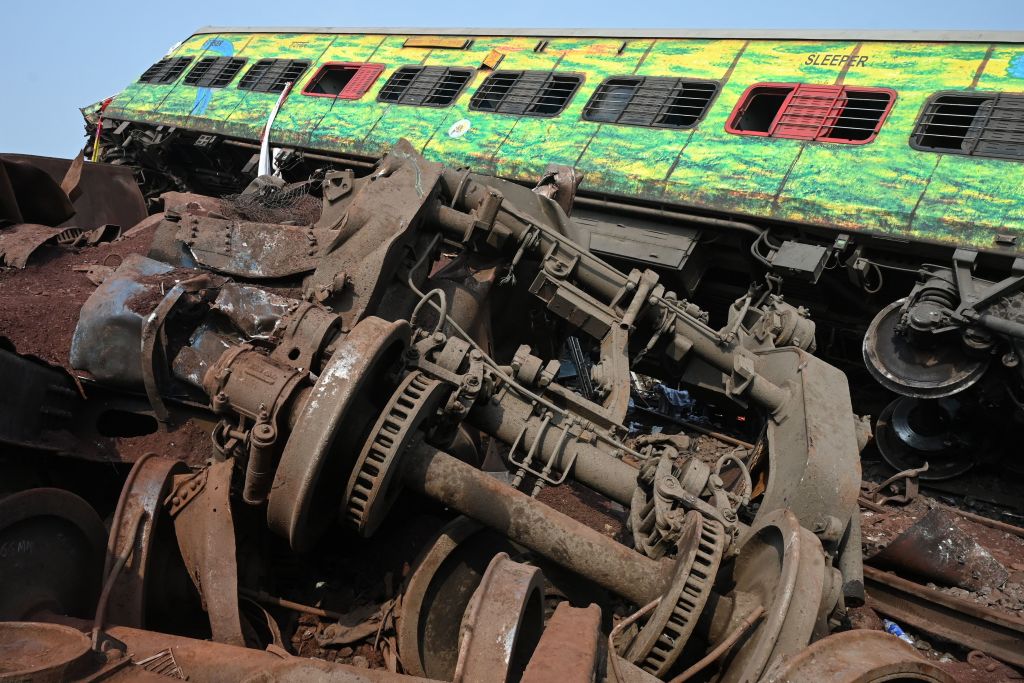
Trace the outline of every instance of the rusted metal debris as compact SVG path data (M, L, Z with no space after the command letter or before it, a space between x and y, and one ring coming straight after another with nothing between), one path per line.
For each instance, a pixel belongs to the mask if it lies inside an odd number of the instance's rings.
M268 175L231 199L168 192L160 212L121 233L99 224L90 232L24 225L33 203L12 192L0 198L17 225L0 229L12 262L24 267L40 237L87 251L106 238L147 244L62 271L97 285L77 302L59 369L0 348L0 359L29 387L0 427L0 439L18 450L8 497L0 499L2 547L43 549L52 568L34 574L19 553L0 555L0 586L27 581L29 597L0 595L0 645L32 680L135 680L153 675L197 681L269 679L516 681L869 681L884 676L946 683L946 674L889 635L844 630L849 609L864 603L859 453L868 438L842 372L815 356L814 325L804 311L755 286L732 305L724 328L711 327L707 313L667 288L654 270L620 270L587 249L588 225L569 218L580 178L572 168L553 167L534 189L429 162L403 140L365 176L344 168L292 183ZM640 436L629 432L630 399L637 374L692 388L742 416L752 429L735 436L669 416L684 433ZM39 170L13 167L65 200L62 221L85 200L101 215L104 204L85 182L96 165L70 165L62 186ZM544 491L570 485L599 501L619 529L602 528L577 510L552 508ZM35 485L43 471L62 473L64 491ZM976 563L957 570L979 581L992 580ZM695 446L697 433L722 447L711 455ZM97 511L110 516L105 558ZM574 386L563 376L563 348L579 381ZM37 663L28 661L49 638L56 644ZM137 449L104 449L137 438Z
M892 541L881 551L869 559L878 566L895 566L910 574L944 585L959 586L973 591L988 586L1001 586L1009 577L1007 570L968 534L957 525L957 517L953 512L936 507Z
M145 204L130 168L95 164L83 165L81 158L71 162L62 159L0 154L0 266L24 268L37 250L46 243L60 244L71 248L113 239L119 235L121 227L127 228L135 225L146 217Z

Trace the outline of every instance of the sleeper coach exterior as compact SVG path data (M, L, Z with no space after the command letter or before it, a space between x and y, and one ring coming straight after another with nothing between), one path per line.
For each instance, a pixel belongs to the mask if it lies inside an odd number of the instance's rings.
M573 165L585 173L581 191L626 200L720 212L868 234L912 243L918 241L1013 254L1024 247L1024 35L1009 33L818 34L624 31L620 33L468 30L206 28L187 39L109 102L103 117L257 142L285 83L295 82L272 127L273 145L376 159L399 138L408 139L429 158L516 180L533 182L550 163Z

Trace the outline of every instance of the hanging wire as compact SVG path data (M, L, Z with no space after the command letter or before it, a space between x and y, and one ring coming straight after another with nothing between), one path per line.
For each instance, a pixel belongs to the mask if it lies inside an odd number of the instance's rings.
M439 288L435 288L422 295L419 301L414 308L409 321L411 326L416 327L416 319L425 304L433 298L438 299L438 305L435 309L439 314L432 333L436 333L441 331L445 322L448 318L448 311L447 298L445 292Z

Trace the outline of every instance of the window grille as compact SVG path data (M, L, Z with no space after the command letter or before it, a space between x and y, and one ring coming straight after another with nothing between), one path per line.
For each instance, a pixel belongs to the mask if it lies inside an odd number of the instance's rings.
M452 68L437 66L404 66L395 71L381 89L377 100L396 104L437 107L447 107L453 103L473 76L473 69Z
M918 149L950 154L960 154L1009 159L1024 159L1024 94L994 93L940 93L929 100L916 124L911 139L911 145Z
M539 71L497 71L488 77L480 86L470 101L469 109L505 114L547 117L555 116L563 111L583 81L582 75Z
M183 80L185 84L199 87L220 88L227 86L234 78L246 63L246 59L227 57L208 57L200 59Z
M281 93L288 82L294 83L298 80L309 66L309 62L305 60L273 59L264 59L256 62L246 73L242 78L238 86L239 89L267 93Z
M597 89L584 109L583 118L587 120L624 125L683 129L694 127L703 118L719 89L719 83L712 81L700 81L669 77L613 77L604 81Z
M729 133L850 144L864 144L874 140L895 100L895 91L887 89L799 84L759 84L747 89L725 127Z
M175 82L191 61L193 57L175 57L162 59L147 69L139 79L139 82L153 84L167 84Z

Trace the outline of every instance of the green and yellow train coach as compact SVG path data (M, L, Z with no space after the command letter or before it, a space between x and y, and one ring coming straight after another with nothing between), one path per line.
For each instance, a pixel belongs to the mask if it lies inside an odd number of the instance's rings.
M1013 436L994 444L993 434L1013 434L1024 418L1024 33L657 32L208 28L186 39L117 96L86 113L100 160L134 165L156 210L163 189L227 195L243 191L274 150L278 173L287 181L303 181L335 168L365 174L402 137L429 159L530 185L554 182L557 192L583 175L572 209L572 238L622 269L651 269L664 285L709 312L714 326L742 324L744 307L780 294L814 318L818 354L847 371L864 411L878 414L877 441L881 454L900 471L931 462L934 477L953 476L979 460L1020 451ZM514 301L507 306L513 325L521 324Z
M1024 36L1012 33L870 34L751 32L744 36L718 32L475 31L205 28L186 39L111 100L102 114L114 124L173 129L200 150L223 141L236 144L259 142L269 114L287 83L293 84L270 133L274 146L354 160L377 158L399 138L409 139L429 159L530 183L551 163L573 166L583 172L582 195L602 195L624 202L736 214L763 221L777 221L1000 252L1024 249Z

